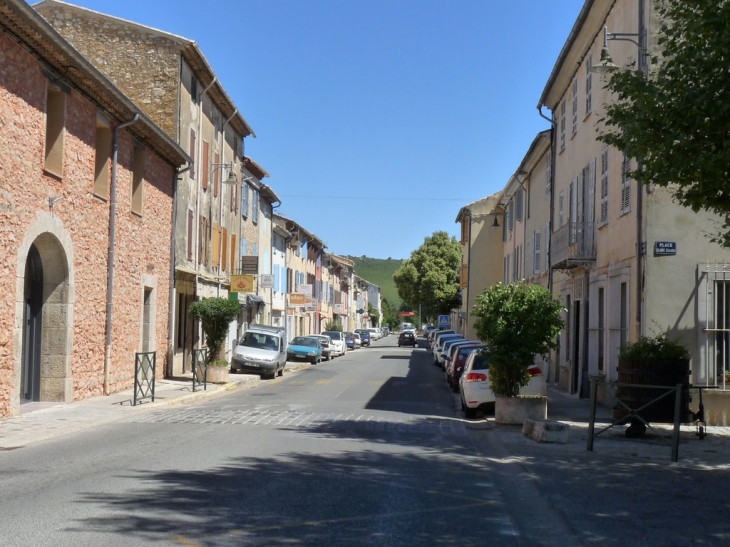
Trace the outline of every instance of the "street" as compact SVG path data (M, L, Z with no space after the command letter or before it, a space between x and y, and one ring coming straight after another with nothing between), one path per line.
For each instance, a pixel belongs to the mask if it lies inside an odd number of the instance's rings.
M722 545L728 540L727 468L709 471L611 458L588 452L569 453L499 433L484 420L466 421L421 339L419 349L397 348L394 335L331 361L200 404L173 406L139 414L135 418L0 453L0 488L5 494L0 506L0 546L156 545L173 546L369 545L388 546L437 545Z

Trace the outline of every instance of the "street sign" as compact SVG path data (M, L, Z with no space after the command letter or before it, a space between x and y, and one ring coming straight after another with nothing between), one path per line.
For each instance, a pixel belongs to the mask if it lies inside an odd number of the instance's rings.
M439 315L438 322L439 329L440 328L444 328L448 329L450 326L450 316L448 315Z
M254 275L258 274L258 268L259 256L241 256L242 272L244 274L250 274Z
M274 284L274 274L261 274L259 277L259 288L273 288Z
M303 294L297 293L288 293L288 302L289 306L296 307L300 307L311 306L315 301Z

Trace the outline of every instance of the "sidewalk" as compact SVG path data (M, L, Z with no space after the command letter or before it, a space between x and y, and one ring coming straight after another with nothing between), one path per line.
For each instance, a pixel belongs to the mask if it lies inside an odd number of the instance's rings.
M67 404L61 403L30 403L22 406L20 416L0 419L0 451L18 448L40 441L125 419L136 414L165 407L213 398L234 390L258 385L260 378L255 375L230 373L226 384L207 384L207 390L200 386L192 392L192 375L170 379L157 379L155 387L155 402L146 399L133 406L133 388L106 396L95 397ZM286 374L308 367L310 365L290 362L285 369Z
M617 426L607 429L594 438L593 451L595 455L646 461L661 465L685 465L716 469L730 469L730 427L707 426L705 439L699 439L695 424L681 424L680 429L680 438L677 463L671 462L673 424L649 423L656 432L648 428L643 438L633 439L625 437L626 426ZM590 400L576 398L551 384L548 388L548 419L565 423L570 427L568 444L555 444L539 443L523 435L520 426L503 426L489 423L505 445L514 445L530 451L540 450L545 457L557 453L592 454L587 449L589 428ZM610 408L598 404L594 432L598 433L612 423Z

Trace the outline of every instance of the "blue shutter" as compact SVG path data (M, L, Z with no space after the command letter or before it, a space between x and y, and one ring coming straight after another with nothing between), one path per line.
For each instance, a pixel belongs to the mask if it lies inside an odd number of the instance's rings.
M240 257L247 256L247 240L246 238L242 238L240 244Z
M274 292L280 292L280 288L279 283L280 280L279 275L279 265L275 263L274 268Z

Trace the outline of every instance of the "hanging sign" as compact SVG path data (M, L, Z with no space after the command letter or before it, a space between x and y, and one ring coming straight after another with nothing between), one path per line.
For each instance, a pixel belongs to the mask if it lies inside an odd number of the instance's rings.
M254 289L255 277L252 275L230 275L230 292L243 293L250 293L255 292Z

